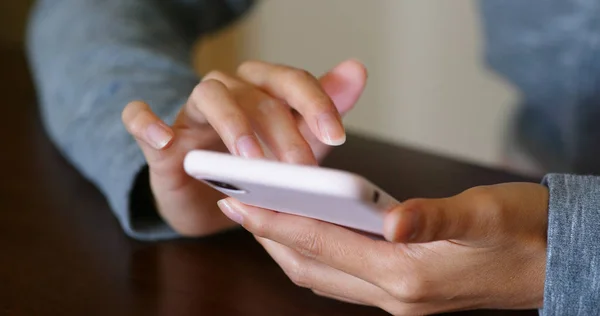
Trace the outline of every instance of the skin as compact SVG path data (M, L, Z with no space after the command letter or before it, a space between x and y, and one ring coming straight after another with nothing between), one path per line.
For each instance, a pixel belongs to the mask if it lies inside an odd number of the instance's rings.
M415 199L404 202L386 215L384 231L387 241L375 240L336 225L244 205L213 190L185 174L182 165L184 155L193 148L227 152L252 159L265 159L266 155L258 144L259 137L276 159L290 163L317 164L333 146L343 144L345 137L340 117L352 108L365 88L366 70L359 62L348 59L318 79L299 69L259 62L245 62L235 75L211 72L197 85L172 126L165 125L142 100L132 102L123 110L123 121L127 129L136 139L148 162L152 189L160 216L178 232L187 236L204 236L241 225L252 233L295 284L311 289L319 295L357 304L377 306L395 315L417 315L478 308L522 309L542 307L546 256L548 190L544 186L528 183L514 183L472 188L456 196L442 199Z
M223 212L252 233L296 285L312 289L317 294L352 303L377 306L395 315L419 315L470 309L526 309L542 307L545 274L548 189L540 185L528 183L512 183L470 189L456 196L443 199L410 199L388 213L385 219L385 234L388 241L374 240L344 228L315 220L243 205L230 198L218 202Z
M364 66L355 60L346 60L318 79L305 71L290 67L254 61L243 63L235 75L215 71L207 74L191 93L187 102L181 109L173 125L169 126L160 120L144 101L134 101L127 105L122 113L122 120L127 130L137 141L146 158L149 168L151 187L159 213L166 222L182 235L195 237L208 235L237 226L218 210L216 202L223 197L220 193L190 177L183 171L183 160L186 153L193 149L213 150L251 158L263 158L265 154L257 142L259 136L276 159L290 163L315 164L326 155L330 147L342 144L346 139L340 116L350 111L364 90L367 75Z

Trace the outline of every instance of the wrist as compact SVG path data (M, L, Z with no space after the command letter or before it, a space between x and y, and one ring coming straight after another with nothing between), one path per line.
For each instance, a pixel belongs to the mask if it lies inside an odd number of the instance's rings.
M163 190L153 185L153 191L155 191L157 211L161 218L174 230L179 234L186 237L202 237L222 232L238 225L231 221L217 208L217 201L225 197L223 194L194 179L190 178L188 183L177 190L172 191L168 190Z

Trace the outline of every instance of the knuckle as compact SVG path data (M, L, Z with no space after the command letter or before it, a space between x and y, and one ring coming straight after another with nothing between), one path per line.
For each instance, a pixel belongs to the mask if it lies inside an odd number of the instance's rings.
M332 100L324 93L315 93L314 95L308 98L307 104L310 104L316 111L321 112L329 112L334 115L337 116L337 111L334 105Z
M291 84L292 84L305 81L311 81L315 80L314 76L307 71L302 69L298 69L292 68L290 69L286 69L284 72L284 79Z
M476 186L478 187L471 188L465 191L465 195L469 196L472 199L476 202L478 206L489 206L496 203L496 198L492 191L489 187L485 186Z
M298 286L306 288L310 288L310 284L305 265L297 259L293 259L281 266L284 272L293 283Z
M484 212L493 212L494 214L499 213L502 209L502 203L492 192L486 191L478 196L476 200L475 200L478 210Z
M257 103L256 107L260 112L261 114L266 115L272 115L272 114L277 112L281 108L283 108L283 103L280 101L273 98L267 97L263 97L265 98L261 98L259 102Z
M222 81L229 76L225 73L219 70L211 70L213 71L209 71L204 77L202 82L212 80Z
M312 233L308 234L304 233L298 233L293 238L293 243L297 251L304 256L313 259L322 255L323 251L323 240L318 234Z
M254 134L246 118L243 113L238 112L234 111L229 111L217 119L215 119L211 123L215 129L219 131L223 137L227 137L227 139L237 139L243 136L250 136ZM227 133L229 134L222 134Z
M250 127L247 119L245 115L241 112L234 111L226 115L225 118L229 125L236 128L236 129L240 135L235 135L238 137L245 135L255 135Z
M295 144L291 144L287 145L284 149L280 159L283 161L291 163L312 163L314 159L314 155L310 147L305 143L299 143Z
M387 292L391 294L398 300L402 302L412 304L416 303L420 303L428 301L431 295L431 288L425 280L420 277L412 276L406 276L393 284L385 286L384 287Z
M238 74L248 74L253 72L261 63L257 61L253 60L248 60L243 62L238 66L237 71Z
M189 104L194 107L200 109L213 105L225 94L229 94L227 87L221 82L217 80L212 79L208 79L201 82L196 85L192 91L190 98L192 102Z
M504 216L503 211L502 199L496 195L494 190L487 186L479 186L465 191L465 195L472 201L476 217L478 221L477 224L482 225L490 229L499 229L502 225L502 220ZM491 230L489 233L493 233Z
M197 100L197 101L206 99L211 91L212 90L220 88L220 83L217 81L212 79L208 79L197 84L194 88L191 94L192 99Z

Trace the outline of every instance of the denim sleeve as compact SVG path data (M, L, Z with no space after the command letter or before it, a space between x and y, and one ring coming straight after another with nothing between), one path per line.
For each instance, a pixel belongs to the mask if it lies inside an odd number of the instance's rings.
M600 88L600 46L597 41L600 36L600 0L578 0L574 1L556 0L480 0L485 39L485 58L492 69L503 76L520 90L524 109L529 116L520 133L530 133L523 136L531 138L534 146L542 146L540 160L548 160L550 155L556 155L561 165L548 171L585 174L600 174L600 165L597 161L600 156L600 123Z
M29 20L27 45L31 68L36 86L43 123L51 139L67 159L104 194L125 232L136 239L151 240L176 237L175 232L158 217L136 217L132 207L131 194L135 180L145 167L145 160L132 137L128 135L121 122L121 111L128 102L137 99L146 100L161 118L170 124L199 79L193 71L191 64L190 48L194 37L223 25L245 9L251 1L237 0L222 1L92 0L39 0L33 9Z
M543 309L539 310L541 315L597 315L600 309L600 177L590 176L580 176L560 174L550 174L545 177L544 182L550 189L547 262Z

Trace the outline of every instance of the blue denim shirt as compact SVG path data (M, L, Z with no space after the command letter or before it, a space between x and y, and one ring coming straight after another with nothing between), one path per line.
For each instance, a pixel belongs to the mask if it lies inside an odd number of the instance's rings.
M67 158L104 193L125 232L136 239L153 240L177 237L176 233L157 217L135 217L131 207L132 191L137 176L146 164L134 140L127 134L120 120L121 109L131 100L143 99L149 102L157 114L170 123L199 79L193 72L190 62L190 48L194 38L224 26L249 8L252 0L39 0L31 15L28 34L28 51L39 96L43 120L50 137ZM486 57L490 65L518 87L523 95L523 123L518 126L524 144L533 144L535 154L554 170L582 173L595 173L600 165L595 158L600 151L600 128L596 122L600 114L598 86L600 74L600 0L481 0L480 5L486 32ZM551 173L544 182L550 189L548 252L543 315L596 315L600 313L600 234L600 177Z

